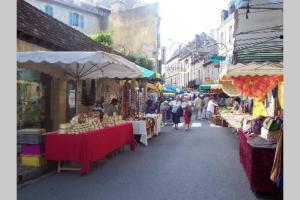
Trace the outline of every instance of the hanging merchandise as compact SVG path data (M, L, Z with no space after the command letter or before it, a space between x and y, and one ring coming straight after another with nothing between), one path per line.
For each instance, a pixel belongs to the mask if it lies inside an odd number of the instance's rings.
M96 96L96 84L94 79L92 79L91 82L90 90L89 95L90 104L92 104L92 106L95 102Z
M84 104L86 107L89 103L87 89L86 81L84 79L82 82L81 97L81 102L83 106Z
M231 77L233 85L243 94L241 95L252 97L257 97L259 101L262 101L264 96L275 88L278 83L278 77L274 75L272 76L248 76L250 75L246 76Z
M265 108L263 103L262 102L257 100L256 98L254 101L253 113L253 117L265 116L269 116L268 115L266 108Z
M123 87L123 111L125 116L129 116L130 112L129 113L129 109L130 93L130 83L129 85L128 81L126 81Z
M280 82L278 85L278 97L280 106L283 110L284 106L284 95L283 86L283 82Z
M236 96L240 96L241 94L233 85L231 80L227 81L222 81L222 89L224 92L225 93L229 96L232 97Z

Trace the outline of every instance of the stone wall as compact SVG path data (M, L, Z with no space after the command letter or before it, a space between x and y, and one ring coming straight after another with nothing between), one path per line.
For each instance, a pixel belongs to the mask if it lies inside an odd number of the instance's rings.
M109 19L109 24L108 28L112 33L113 40L115 48L121 50L125 50L125 52L142 53L146 55L152 59L155 65L157 64L158 38L159 19L158 12L158 4L153 4L141 7L121 12L113 12Z

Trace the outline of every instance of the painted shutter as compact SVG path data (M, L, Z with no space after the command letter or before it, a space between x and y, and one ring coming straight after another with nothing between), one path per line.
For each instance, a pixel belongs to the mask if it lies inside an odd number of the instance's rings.
M45 13L50 16L53 16L53 7L49 5L45 5Z
M81 15L79 17L79 23L81 28L84 28L84 17L85 16Z
M48 14L51 16L53 16L53 7L52 6L48 6Z
M73 24L73 13L71 12L69 12L69 25L72 26Z

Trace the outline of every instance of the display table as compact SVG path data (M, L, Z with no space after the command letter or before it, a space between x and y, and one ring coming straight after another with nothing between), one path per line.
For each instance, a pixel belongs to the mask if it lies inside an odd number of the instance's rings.
M244 133L239 130L240 153L240 161L244 169L249 181L252 191L258 193L272 193L276 192L276 184L270 180L271 171L274 159L275 153L275 149L265 148L260 148L254 147L247 143L247 139Z
M133 134L136 135L141 135L140 140L140 142L147 146L148 144L147 139L147 135L146 122L144 120L140 120L138 121L131 121L131 122L133 126Z
M85 133L77 134L59 134L55 132L50 133L46 135L45 150L47 160L60 161L70 161L77 162L81 165L80 171L82 175L86 174L90 169L90 163L98 160L103 158L111 152L120 148L127 144L131 145L131 150L135 150L135 142L133 134L133 128L131 123L127 123L95 131L89 131Z
M220 117L228 123L229 127L231 127L237 129L241 127L241 123L243 119L245 119L249 120L253 119L253 116L249 114L241 114L225 113L220 113ZM222 123L223 125L223 122Z

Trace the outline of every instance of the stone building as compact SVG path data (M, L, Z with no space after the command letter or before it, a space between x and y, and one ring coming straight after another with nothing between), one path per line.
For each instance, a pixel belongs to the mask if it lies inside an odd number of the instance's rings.
M17 0L17 52L34 51L100 51L107 51L112 53L116 53L114 51L103 47L93 41L84 34L76 30L56 19L47 15L23 0ZM33 70L27 70L17 67L18 87L18 103L17 107L18 123L18 128L24 128L23 120L25 119L26 110L31 110L23 104L22 98L25 87L21 86L23 82L33 85L31 88L37 86L33 91L36 95L41 97L40 107L36 110L42 110L37 115L39 119L37 121L40 127L45 128L49 131L58 129L59 124L67 121L72 114L72 111L67 104L68 91L74 88L73 82L68 82L54 78L46 74L37 72ZM37 126L37 124L32 123L30 118L27 123L27 126ZM79 108L84 110L84 105Z
M145 55L153 61L154 65L153 70L161 73L161 63L158 58L159 54L160 42L159 28L160 24L159 9L159 4L157 3L152 4L146 3L140 0L88 0L84 3L79 0L26 0L26 1L49 15L82 32L89 35L94 34L100 31L107 30L112 32L113 42L113 47L124 54L132 53Z
M158 71L160 72L158 64L158 58L160 45L159 36L159 29L160 19L158 13L158 4L152 4L122 11L116 12L112 12L112 13L109 19L109 29L112 33L114 44L114 48L124 52L126 54L131 53L142 54L147 56L153 61L154 65L153 71Z
M110 9L104 7L99 5L95 6L84 3L79 0L25 0L29 3L35 7L51 16L68 25L88 35L96 33L103 30L107 30L108 26L108 19L111 12Z
M210 66L204 64L209 63L209 58L210 56L218 54L218 47L215 41L205 33L200 34L195 36L195 39L183 47L180 47L174 52L172 57L167 61L165 69L166 75L166 81L168 84L172 84L176 83L176 86L180 87L191 88L197 88L201 84L214 82L219 73L219 69L212 65Z

